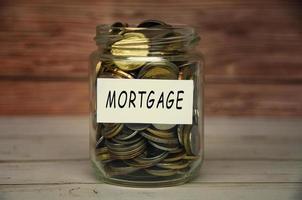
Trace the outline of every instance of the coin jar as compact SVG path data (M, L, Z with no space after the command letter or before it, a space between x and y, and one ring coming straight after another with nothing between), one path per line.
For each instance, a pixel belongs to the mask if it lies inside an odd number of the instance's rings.
M90 56L89 78L90 82L90 157L96 172L97 177L104 182L118 185L138 187L161 187L182 184L197 176L203 159L203 75L203 65L201 53L197 52L196 47L200 39L195 30L191 27L184 25L171 25L157 20L146 20L135 26L119 22L109 25L97 25L95 39L97 48Z

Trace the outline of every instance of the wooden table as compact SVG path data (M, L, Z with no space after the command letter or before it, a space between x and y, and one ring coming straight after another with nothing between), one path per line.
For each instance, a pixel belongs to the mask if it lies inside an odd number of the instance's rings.
M181 186L155 189L127 188L100 183L94 176L88 157L88 121L86 117L27 117L21 118L14 117L10 118L0 118L0 200L13 199L41 199L46 200L67 199L93 199L142 200L157 199L188 200L192 199L231 200L237 199L244 200L269 200L302 199L302 119L232 118L210 118L206 119L205 141L206 145L205 152L206 158L199 177L192 182Z

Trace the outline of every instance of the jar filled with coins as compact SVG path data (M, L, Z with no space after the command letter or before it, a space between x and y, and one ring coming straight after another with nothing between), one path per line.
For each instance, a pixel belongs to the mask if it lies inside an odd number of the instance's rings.
M95 40L98 48L90 55L90 156L98 178L107 183L129 186L142 187L160 187L181 184L190 180L198 174L203 158L203 83L202 58L195 48L199 41L199 37L193 28L183 25L173 25L155 20L146 20L135 26L119 22L109 25L97 25Z

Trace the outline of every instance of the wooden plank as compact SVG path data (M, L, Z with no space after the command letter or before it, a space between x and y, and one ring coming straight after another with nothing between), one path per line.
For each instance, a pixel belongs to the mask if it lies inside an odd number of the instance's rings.
M302 195L301 190L302 184L287 183L279 184L251 184L248 183L244 184L187 184L183 186L163 188L156 189L132 188L118 187L105 184L79 184L57 185L16 185L1 186L0 191L0 198L13 200L16 199L38 199L53 200L62 199L66 200L73 199L90 199L88 200L110 199L115 200L120 199L127 200L129 199L134 200L143 199L147 200L152 199L157 199L159 200L173 197L176 200L195 200L199 199L220 200L232 200L236 199L245 200L263 199L270 200L282 200L286 199L291 200L300 200Z
M302 127L301 119L293 119L243 118L245 119L237 118L207 118L205 129L205 156L207 160L225 160L229 159L238 160L302 160L302 145L301 147L302 137L301 133ZM45 118L2 118L0 121L0 161L5 162L11 161L52 160L88 159L88 123L87 118L43 117Z
M205 109L206 115L222 115L271 116L302 116L302 92L302 85L282 84L248 84L234 83L230 84L216 83L210 83L205 85ZM0 86L1 93L5 98L0 98L0 115L26 115L30 114L35 115L47 114L51 115L64 114L88 114L88 83L85 81L21 81L2 80Z
M1 115L30 114L47 114L79 114L88 113L88 107L89 103L88 96L88 82L78 81L12 81L1 81L1 87L0 85L1 95L6 98L0 98L0 109Z
M302 161L232 161L226 160L220 161L206 160L201 168L200 175L191 183L244 183L248 182L267 183L276 183L280 182L295 183L302 183ZM96 183L100 182L94 176L89 160L84 160L82 161L58 161L36 162L20 162L0 163L0 185L11 184L53 184L57 183L61 184L72 183ZM67 169L69 173L65 173Z
M234 117L232 118L209 118L205 123L205 154L207 159L240 159L285 160L296 159L301 160L302 145L301 147L302 137L301 133L302 127L301 119L267 118L238 118Z
M21 77L25 76L35 78L43 77L77 78L87 78L87 62L88 54L95 48L93 40L95 24L108 23L122 19L131 23L136 23L141 19L154 17L168 21L175 22L175 16L182 15L177 22L195 25L201 33L203 38L200 48L205 53L206 63L207 80L212 82L219 81L245 80L256 81L296 81L301 82L302 78L301 68L302 60L300 55L302 50L300 43L302 42L299 19L295 14L295 10L302 7L300 2L287 2L276 0L264 1L204 1L192 0L185 3L181 1L152 1L148 2L135 0L118 2L108 0L102 1L82 1L64 2L60 1L42 2L37 0L27 1L3 1L0 15L3 19L0 34L0 40L4 48L0 49L1 64L6 67L0 67L0 76L9 78L14 76Z
M278 84L250 84L236 83L230 84L216 83L211 84L206 84L205 89L205 110L206 114L219 115L236 115L255 116L259 115L274 116L302 116L302 92L302 85Z
M8 118L0 120L1 125L0 144L0 161L7 161L22 160L26 161L39 160L76 160L87 159L89 155L88 138L89 140L88 129L88 123L87 118L75 118L53 117L51 118L43 117L37 118Z

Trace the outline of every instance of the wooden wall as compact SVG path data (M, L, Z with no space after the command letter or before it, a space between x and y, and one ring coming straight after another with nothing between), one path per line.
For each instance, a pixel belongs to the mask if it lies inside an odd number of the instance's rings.
M88 55L95 47L93 39L96 25L102 23L111 23L118 20L133 23L137 23L144 19L154 18L173 23L185 23L195 26L201 34L202 38L200 49L204 52L206 60L206 115L242 115L273 116L302 116L302 5L299 1L259 0L247 0L243 1L229 0L189 0L185 1L177 0L155 0L149 1L134 0L0 0L0 39L1 43L0 50L0 115L50 114L88 114L88 94L87 71Z

